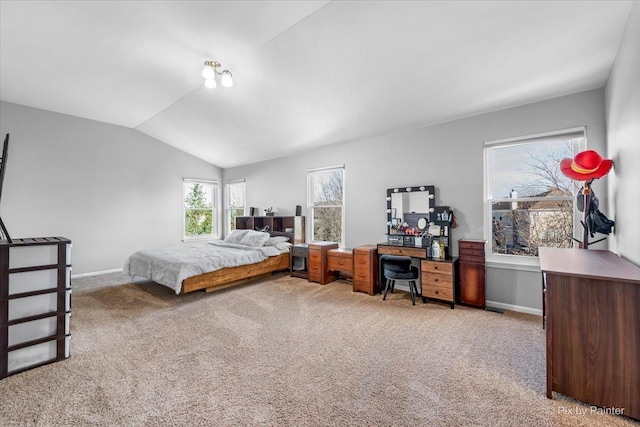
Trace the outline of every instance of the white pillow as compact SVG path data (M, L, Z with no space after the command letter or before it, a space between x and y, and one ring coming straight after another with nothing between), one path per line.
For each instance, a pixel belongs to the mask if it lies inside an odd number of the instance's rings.
M289 237L285 236L274 236L269 238L265 244L265 246L275 246L277 243L289 241Z
M271 234L264 232L260 232L251 230L247 230L248 232L239 242L238 244L253 247L261 247L265 245Z
M231 231L231 233L224 238L224 242L227 243L239 244L241 240L245 237L250 230L246 229L243 229L239 230L235 230Z
M279 242L274 245L277 249L282 250L286 250L290 249L293 244L289 242Z

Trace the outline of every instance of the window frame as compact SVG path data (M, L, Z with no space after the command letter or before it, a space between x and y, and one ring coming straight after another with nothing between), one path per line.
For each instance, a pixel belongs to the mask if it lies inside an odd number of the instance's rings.
M225 219L226 223L225 228L225 235L228 235L232 230L233 220L231 216L232 206L231 208L230 198L231 192L229 187L242 184L243 204L243 208L242 206L243 214L239 216L246 216L247 211L246 184L245 179L236 180L225 182Z
M182 219L183 223L182 228L183 242L188 242L192 241L218 239L219 237L219 229L218 225L219 219L217 215L219 203L218 184L216 180L199 179L191 178L183 178L182 183ZM187 209L185 205L185 201L187 194L185 191L185 183L195 183L207 185L211 185L212 187L211 201L212 229L212 233L206 235L186 236L186 215Z
M539 257L510 254L503 254L493 253L493 217L492 202L522 202L543 200L550 201L573 201L573 237L581 229L575 201L575 195L565 196L531 197L503 198L493 198L492 191L492 176L490 168L490 153L492 149L528 144L570 137L577 138L580 133L583 141L575 143L572 148L572 156L587 148L587 130L585 126L571 128L498 140L485 141L483 149L483 237L486 242L486 265L490 267L539 272Z
M344 164L341 165L333 166L311 169L307 170L307 206L309 219L308 223L309 225L308 235L311 236L311 241L316 240L314 234L315 208L313 198L313 178L314 174L331 171L338 170L342 172L342 205L324 205L323 208L340 207L341 209L341 239L338 243L339 247L344 247L346 239L345 221L346 211L346 168Z

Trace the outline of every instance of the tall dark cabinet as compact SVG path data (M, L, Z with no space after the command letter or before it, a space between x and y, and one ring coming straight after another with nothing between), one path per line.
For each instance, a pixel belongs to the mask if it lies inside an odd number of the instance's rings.
M462 239L458 240L459 264L458 282L460 303L466 305L484 309L485 305L485 240Z

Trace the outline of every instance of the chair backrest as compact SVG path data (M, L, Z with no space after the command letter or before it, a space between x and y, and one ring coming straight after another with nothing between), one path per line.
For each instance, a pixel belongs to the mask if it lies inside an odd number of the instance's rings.
M385 254L380 257L380 261L382 265L382 269L393 272L411 272L411 258L407 256L387 255Z

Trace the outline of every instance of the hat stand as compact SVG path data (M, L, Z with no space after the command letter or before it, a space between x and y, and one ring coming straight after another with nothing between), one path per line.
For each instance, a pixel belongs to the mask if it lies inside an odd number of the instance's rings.
M594 179L589 180L584 182L582 190L583 195L584 199L584 213L583 220L580 221L583 227L583 240L581 241L572 237L572 239L576 241L580 244L580 248L584 249L588 249L588 245L597 243L606 239L606 237L595 240L596 241L589 242L589 230L587 225L588 217L590 212L591 192L590 187Z

